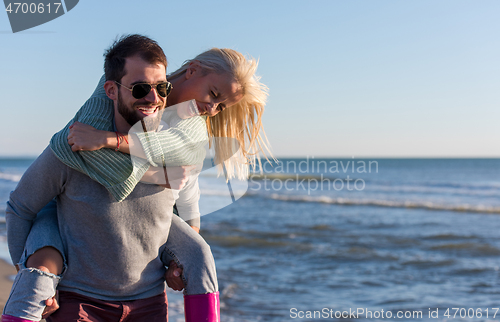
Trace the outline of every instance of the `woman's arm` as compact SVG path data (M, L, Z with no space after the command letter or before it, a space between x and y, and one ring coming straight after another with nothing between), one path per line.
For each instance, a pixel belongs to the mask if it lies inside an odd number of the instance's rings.
M76 121L76 122L69 126L68 143L70 144L72 151L76 152L81 151L93 151L105 148L114 148L118 147L118 136L120 139L119 152L130 154L129 146L123 142L124 140L122 136L118 135L114 132L109 131L99 130L90 125Z
M204 121L196 120L178 127L170 128L164 131L154 132L138 132L126 134L107 130L101 130L77 120L71 126L70 124L67 138L73 152L84 151L93 151L106 148L128 154L132 154L137 157L145 159L153 166L162 166L164 161L166 166L176 166L197 164L202 162L205 157L205 147L208 142Z
M103 87L105 81L102 77L100 82L91 98L87 101L77 113L72 121L62 130L53 136L50 146L60 161L72 168L84 173L104 186L112 193L116 200L121 201L129 194L150 166L178 166L201 163L205 157L206 125L204 118L196 117L179 121L176 126L165 131L157 132L139 133L127 136L127 140L116 138L113 122L114 112L113 101L106 96ZM80 147L73 147L67 143L71 131L70 127L75 121L92 126L96 130L102 131L93 134L101 135L100 139L95 139L89 148L88 142ZM138 158L133 158L123 153L129 153L133 151ZM86 135L82 129L80 139L90 139ZM118 142L120 142L119 152L114 151L118 146ZM72 140L80 140L75 136L71 136ZM79 152L74 152L77 148Z

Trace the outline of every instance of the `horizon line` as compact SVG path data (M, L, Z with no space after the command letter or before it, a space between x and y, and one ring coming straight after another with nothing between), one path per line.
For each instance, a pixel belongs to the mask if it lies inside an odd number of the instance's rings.
M347 156L343 155L337 156L313 156L309 155L303 156L276 156L273 158L280 159L308 159L312 160L317 159L350 159L354 160L359 159L500 159L500 155L498 156L396 156ZM0 155L0 159L35 159L40 155ZM266 161L266 157L261 157L261 161ZM268 159L272 162L272 157Z

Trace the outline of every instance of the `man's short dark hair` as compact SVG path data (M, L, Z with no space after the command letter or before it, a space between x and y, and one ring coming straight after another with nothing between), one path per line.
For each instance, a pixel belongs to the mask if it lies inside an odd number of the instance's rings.
M104 68L106 80L109 80L121 82L122 77L125 76L125 62L126 58L132 57L137 55L147 62L153 64L163 64L166 68L167 64L167 60L162 48L158 45L156 41L144 36L136 34L125 35L116 40L109 49L106 50L104 54L105 58Z

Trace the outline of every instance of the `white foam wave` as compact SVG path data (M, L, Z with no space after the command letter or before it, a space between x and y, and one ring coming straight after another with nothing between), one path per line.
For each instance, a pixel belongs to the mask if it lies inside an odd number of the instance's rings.
M470 188L444 187L414 186L404 185L380 185L374 184L370 186L367 183L367 189L388 192L397 192L429 194L447 194L472 196L496 197L500 197L500 189L496 188L484 190L475 190L469 187Z
M224 190L215 190L200 189L200 192L203 197L203 195L210 196L224 196L224 197L229 195L229 190L228 192L227 188ZM245 195L244 194L248 191L242 190L237 190L233 189L233 194L239 196Z
M5 173L1 173L0 171L0 179L1 179L14 182L19 182L22 176L22 174L17 174Z
M265 196L272 199L286 201L323 203L341 205L353 205L372 206L396 208L411 208L448 211L483 213L491 213L500 214L500 207L481 205L460 204L456 205L438 204L433 202L425 201L397 201L387 200L363 199L333 198L325 196L319 196L317 197L309 196L287 195L273 194Z

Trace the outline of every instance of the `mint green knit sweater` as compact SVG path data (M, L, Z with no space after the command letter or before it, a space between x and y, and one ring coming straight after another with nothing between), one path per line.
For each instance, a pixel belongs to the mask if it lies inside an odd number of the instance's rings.
M50 143L50 147L59 160L68 166L87 175L104 186L114 197L118 201L124 200L132 191L150 166L175 166L200 164L205 157L205 146L208 139L205 118L197 116L182 120L168 114L168 108L162 119L168 119L171 127L167 130L158 132L138 132L134 133L140 141L147 159L142 159L109 149L102 149L94 151L87 151L73 152L67 140L70 125L77 121L90 125L99 130L114 131L114 108L113 101L107 97L103 86L106 80L103 76L93 94L80 109L72 120L60 131L53 136Z

